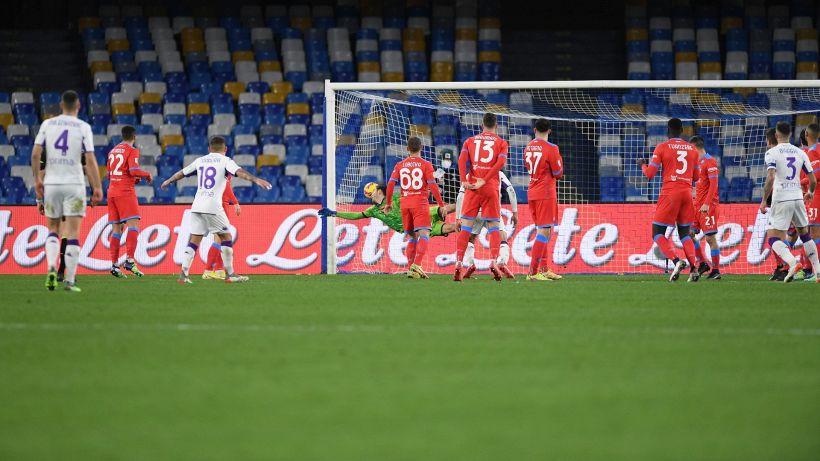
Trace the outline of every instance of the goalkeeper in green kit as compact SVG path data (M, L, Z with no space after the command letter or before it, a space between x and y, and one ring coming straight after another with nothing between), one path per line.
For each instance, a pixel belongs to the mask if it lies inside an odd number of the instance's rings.
M386 185L377 183L367 183L364 188L364 195L373 201L374 205L361 212L338 212L324 207L317 212L322 217L336 217L349 220L357 220L367 218L376 218L393 230L400 233L404 233L400 204L400 191L393 194L392 207L389 211L384 209L386 196ZM451 204L443 208L431 205L430 210L432 229L430 233L431 238L438 236L445 237L457 230L457 223L445 223L446 216L455 211L455 205Z

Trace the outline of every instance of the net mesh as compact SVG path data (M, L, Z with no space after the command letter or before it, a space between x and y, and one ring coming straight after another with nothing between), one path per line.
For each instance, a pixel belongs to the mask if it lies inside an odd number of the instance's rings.
M570 272L595 272L618 273L655 272L670 266L656 251L650 235L653 207L660 191L660 175L651 181L645 179L636 160L649 158L655 145L666 140L666 123L671 116L684 120L684 137L699 135L705 139L707 152L717 159L723 173L720 180L721 202L739 204L725 207L718 239L723 253L722 262L744 272L769 271L768 250L757 244L765 222L756 213L754 205L739 205L760 201L765 173L766 129L781 120L794 124L796 133L815 120L820 106L820 92L817 88L600 90L590 89L538 89L511 91L422 90L418 91L337 91L333 113L336 123L336 210L358 212L374 204L362 193L367 182L383 182L404 154L408 137L420 136L424 146L422 155L439 169L439 183L446 202L455 203L458 188L456 160L449 169L442 168L442 154L449 150L457 157L465 139L480 132L481 116L488 111L498 115L498 134L509 141L510 151L505 171L515 188L520 208L518 227L512 225L509 198L502 192L506 227L512 252L510 264L520 272L528 265L534 231L525 202L528 176L521 152L532 137L532 124L536 118L548 118L553 126L550 141L558 145L565 163L565 178L558 183L559 219L550 249L555 269ZM337 272L370 273L395 272L405 267L403 236L376 219L352 220L336 219ZM433 272L450 272L455 259L455 238L432 238L427 264ZM479 270L489 266L488 242L483 231L476 244ZM672 228L669 232L680 249L679 238ZM446 222L455 222L452 214Z

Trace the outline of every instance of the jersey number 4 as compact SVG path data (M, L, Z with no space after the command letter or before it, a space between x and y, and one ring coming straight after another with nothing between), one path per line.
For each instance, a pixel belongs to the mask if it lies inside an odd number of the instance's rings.
M419 168L403 168L399 170L400 180L400 187L404 190L421 190L423 186L423 171Z
M108 161L109 164L108 169L111 175L116 176L120 176L124 174L121 168L124 162L124 156L121 154L116 154L114 155L110 155ZM116 167L114 165L116 161Z
M542 157L543 153L539 151L531 152L533 151L526 151L525 156L525 161L527 164L528 174L533 175L537 170L538 165Z
M57 150L61 151L62 155L66 156L69 149L68 140L68 130L63 130L59 137L55 140L54 147Z
M486 140L481 140L477 139L473 141L475 145L474 154L474 163L489 163L493 159L494 153L493 149L494 145L494 141ZM482 155L482 151L486 153L486 157Z

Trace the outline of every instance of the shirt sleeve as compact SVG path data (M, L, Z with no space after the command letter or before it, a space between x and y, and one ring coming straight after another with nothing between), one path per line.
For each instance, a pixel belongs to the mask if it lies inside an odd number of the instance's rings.
M513 186L509 179L504 172L500 171L499 174L499 178L502 183L503 184L508 187L509 187Z
M182 170L183 174L187 177L193 175L196 171L199 163L199 159L197 159L191 163L183 168Z
M430 185L432 184L436 184L435 173L432 164L428 162L425 167L425 180L426 184Z
M767 151L765 155L765 163L767 167L767 169L776 169L776 162L773 157L769 150Z
M550 165L552 177L559 178L563 175L563 164L562 157L558 148L556 146L552 153L552 157L550 161Z
M93 133L89 124L85 123L82 125L83 145L83 153L94 153Z
M233 176L236 176L236 172L240 169L240 167L233 159L229 159L226 163L225 168L228 173Z
M805 173L809 174L813 174L812 164L810 159L806 153L801 151L801 155L803 160L803 165L802 169Z
M38 145L45 147L45 139L46 129L48 125L48 121L44 121L41 125L35 138L35 144Z

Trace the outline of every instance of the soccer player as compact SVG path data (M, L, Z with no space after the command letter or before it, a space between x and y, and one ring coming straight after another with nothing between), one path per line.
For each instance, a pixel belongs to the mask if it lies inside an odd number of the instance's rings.
M453 280L459 282L463 280L464 271L463 266L464 255L472 232L472 224L480 211L484 219L488 224L488 236L490 244L491 260L490 269L496 281L502 280L501 271L496 262L499 256L500 243L499 222L501 217L498 175L506 163L508 150L508 143L496 134L497 119L494 113L486 113L483 117L481 133L469 138L464 142L459 159L459 172L462 185L466 188L462 214L459 218L461 222L461 231L458 235L456 257L457 261Z
M805 195L805 200L812 200L817 184L808 156L800 149L790 144L791 126L786 122L779 122L776 126L777 145L765 153L765 161L767 168L767 175L760 207L762 213L767 213L767 200L771 194L772 199L767 231L768 242L772 249L789 267L783 282L791 282L795 274L802 266L783 241L786 237L786 232L793 222L816 274L820 268L816 245L808 231L808 217L798 172L802 170L809 173L809 188ZM812 282L818 281L815 276Z
M696 149L699 155L699 178L696 184L696 195L694 207L695 213L695 224L690 232L699 262L698 269L699 276L709 272L708 279L717 280L722 278L719 270L720 258L720 251L716 237L718 227L717 222L719 215L719 203L718 182L720 173L717 161L705 151L705 140L699 136L694 136L689 141ZM706 248L696 236L703 230L703 237L710 246L711 268L707 261Z
M196 174L198 179L198 190L191 208L191 233L188 245L184 251L181 273L178 280L179 284L190 284L189 271L199 245L204 235L215 232L220 239L222 256L226 272L225 283L240 283L248 281L248 277L238 275L234 273L232 239L228 226L229 224L222 205L222 199L228 174L252 181L259 186L268 190L272 187L270 183L249 173L241 168L231 159L226 157L227 147L225 139L219 136L213 136L209 142L209 154L200 157L162 183L161 188L164 189L184 177Z
M67 239L65 258L66 262L65 291L81 292L75 281L76 272L80 254L79 231L85 213L86 197L82 158L85 157L85 171L92 189L91 205L95 205L102 200L102 190L98 168L93 149L93 135L90 125L76 117L81 106L77 92L68 90L61 95L61 115L46 120L41 124L32 152L32 169L35 180L37 198L48 220L49 233L45 245L48 272L45 284L47 289L53 291L57 284L56 264L60 248L59 234L63 217L65 221L62 228L63 234ZM40 160L44 151L47 157L45 169L40 171Z
M385 207L389 211L392 207L392 197L396 184L400 187L402 200L400 206L404 230L416 244L414 259L409 263L408 277L425 279L429 278L422 268L423 259L426 254L430 233L432 229L429 207L429 195L431 191L440 208L445 206L439 189L434 176L434 170L432 164L421 157L422 144L420 138L414 136L409 138L407 148L409 156L396 164L388 182Z
M563 162L558 146L549 142L548 138L551 131L551 126L549 121L543 118L536 120L534 128L535 139L529 142L524 151L523 157L530 179L528 190L528 202L537 234L531 252L532 257L527 280L540 281L550 281L558 277L550 271L541 273L540 269L547 259L547 247L550 239L552 227L557 224L557 195L556 184L563 174Z
M474 263L475 247L475 239L479 236L482 229L488 225L479 212L472 227L472 231L464 257L463 262L467 269L464 275L465 279L471 278L472 275L477 269ZM496 261L500 271L509 279L514 279L515 275L509 269L507 265L510 255L510 250L508 242L508 232L501 226L499 232L501 241L499 248L499 255ZM510 180L504 173L500 171L499 176L500 185L502 185L508 196L511 206L512 213L511 222L513 226L517 226L518 222L518 203L517 194ZM457 215L461 215L461 211L465 194L465 189L461 188L457 197L456 210Z
M820 137L820 125L813 123L808 126L806 130L806 136L809 143L808 157L811 162L811 168L817 181L820 182L820 148L818 145L818 137ZM820 245L820 194L814 193L812 200L806 202L807 212L809 219L809 228L812 238L816 245ZM810 273L806 273L804 279L806 281L816 280L818 274L813 271ZM804 187L808 187L809 180L807 174ZM802 185L804 180L800 180Z
M651 161L647 164L645 159L639 159L644 175L650 180L662 169L663 183L652 224L653 239L667 258L673 261L674 267L669 279L673 283L688 264L678 257L672 244L665 235L667 227L677 227L678 232L691 270L688 282L697 282L700 276L697 270L694 244L688 231L694 220L694 213L692 199L692 182L698 180L699 171L697 149L681 138L683 127L681 120L673 117L667 124L669 140L656 146Z
M202 279L212 279L225 280L224 264L221 257L221 247L218 235L214 234L212 244L208 252L206 268L202 275ZM227 217L229 214L229 207L233 207L234 212L237 217L241 214L241 207L233 191L230 176L226 177L226 185L222 200L222 205Z
M134 186L143 179L150 185L153 180L151 174L141 169L139 165L139 150L133 146L136 139L136 131L134 127L127 125L121 128L122 141L109 152L107 162L107 169L109 181L108 198L108 218L112 228L110 239L110 253L112 265L110 273L117 278L126 278L125 274L119 268L120 245L122 233L125 228L126 234L125 240L127 255L123 268L140 278L144 275L137 266L134 259L139 229L138 224L140 220L139 206Z
M321 218L336 217L348 220L358 220L368 218L375 218L382 222L394 231L400 233L404 232L400 207L401 197L400 191L395 191L393 195L392 206L388 211L385 207L387 189L384 184L377 184L372 194L368 198L375 204L361 212L347 212L331 210L327 208L323 208L317 211ZM446 216L455 210L455 205L451 204L441 208L435 205L429 208L432 226L430 237L445 237L457 230L456 224L445 222ZM408 266L414 258L416 242L410 239L406 251L408 259Z

